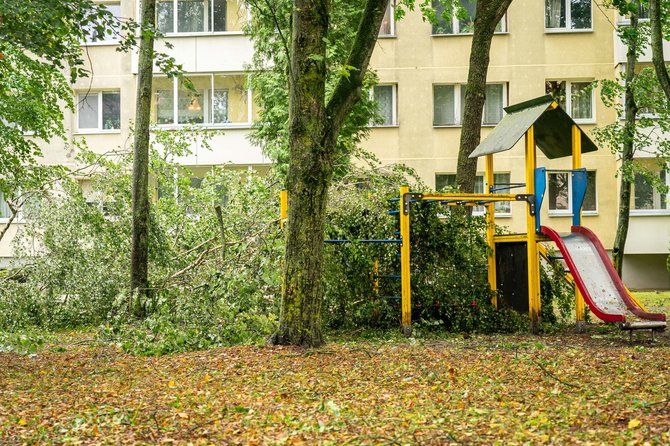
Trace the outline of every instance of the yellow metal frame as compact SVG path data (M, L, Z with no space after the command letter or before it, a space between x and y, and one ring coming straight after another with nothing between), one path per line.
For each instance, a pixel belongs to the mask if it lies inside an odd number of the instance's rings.
M403 332L407 335L411 334L411 293L410 246L410 214L403 212L404 206L405 194L409 193L409 186L402 186L400 189L399 212L400 228L400 235L402 240L401 249L401 295L402 319L401 323Z
M486 209L486 238L489 248L488 261L488 282L493 293L492 304L497 307L496 243L515 242L526 242L527 246L528 269L527 270L530 328L533 333L539 332L541 303L540 298L540 255L548 258L547 249L538 242L549 241L548 237L536 233L536 216L529 204L527 208L527 221L526 234L495 235L495 203L503 201L519 201L528 196L535 196L536 147L534 126L530 126L525 136L525 158L526 194L521 196L514 194L501 194L493 193L494 175L493 154L486 155L485 166L486 192L481 194L453 193L439 193L411 194L408 186L400 187L399 213L401 246L401 323L403 331L407 335L411 334L411 291L410 220L409 203L405 200L439 201L446 205L459 206L471 206L484 205ZM572 169L581 168L581 131L577 125L572 126ZM280 227L283 229L288 217L288 198L287 191L282 191L280 197ZM575 286L576 310L576 319L579 323L584 321L584 300ZM379 260L374 258L373 267L373 285L375 294L379 294ZM569 273L564 277L574 286L573 277ZM556 108L557 104L553 102L550 107Z
M288 191L283 189L280 193L280 229L284 229L285 223L288 217Z
M495 241L494 243L495 233L495 202L486 203L486 238L489 248L489 252L487 260L488 270L487 268L488 282L493 294L491 301L492 305L497 308L497 279ZM489 201L492 197L493 193L492 188L494 184L493 154L488 154L485 160L485 174L486 194L490 196Z
M573 124L572 129L572 169L576 169L581 168L582 164L581 135L581 131L578 126ZM583 325L585 321L585 302L577 286L575 288L575 318L578 325ZM582 215L580 207L580 210L578 218L579 224L581 224Z
M529 312L530 320L530 329L532 333L539 333L540 299L539 266L539 261L536 237L536 216L530 213L530 207L527 208L527 226L526 241L527 245L528 285ZM531 126L526 133L525 146L526 172L526 194L535 194L535 186L534 177L536 165L536 151L534 131L534 126Z

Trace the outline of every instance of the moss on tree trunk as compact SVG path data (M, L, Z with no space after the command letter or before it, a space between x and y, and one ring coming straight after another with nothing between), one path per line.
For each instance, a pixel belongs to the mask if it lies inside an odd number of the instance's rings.
M348 60L347 66L353 67L349 75L340 77L330 100L326 103L326 44L330 3L326 0L295 0L292 15L292 30L289 60L289 169L287 183L289 202L288 219L279 328L270 341L275 344L285 344L315 347L324 343L321 324L321 309L323 298L323 257L326 209L329 189L333 175L333 161L336 155L337 137L346 117L360 97L364 77L387 4L386 0L367 0Z

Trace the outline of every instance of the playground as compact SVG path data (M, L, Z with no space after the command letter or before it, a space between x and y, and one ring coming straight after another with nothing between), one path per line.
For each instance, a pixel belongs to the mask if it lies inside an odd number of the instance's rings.
M589 139L551 99L542 98L508 108L505 119L473 155L486 157L486 189L484 194L439 193L401 188L395 198L384 197L387 237L354 239L332 234L324 241L332 255L347 246L375 246L370 252L389 252L378 259L365 258L360 271L335 265L342 277L362 275L367 300L346 300L353 308L388 300L392 318L386 329L329 327L327 347L315 349L242 345L206 349L210 344L192 344L183 332L213 335L227 328L237 336L240 313L214 320L208 333L200 318L182 331L162 331L157 318L151 332L132 326L138 336L109 338L119 326L79 332L0 333L0 364L0 444L553 444L663 444L670 444L670 333L664 330L670 305L670 293L630 293L612 269L596 234L581 225L579 209L585 185L580 153L595 149ZM486 208L482 250L461 249L467 260L480 267L481 284L469 284L474 268L443 269L442 274L461 273L460 289L437 290L446 303L461 291L460 312L488 316L512 309L523 316L525 334L482 334L476 329L436 330L417 316L420 304L442 311L425 291L434 282L435 270L423 283L415 265L435 247L412 231L422 210L479 205ZM537 147L549 158L571 156L575 210L570 233L559 232L541 222L543 179L548 168L536 165ZM572 322L540 330L540 264L560 261L559 279L571 285ZM526 182L514 185L493 183L493 155L511 147L525 135ZM494 229L496 202L507 201L526 210L526 233L499 235ZM281 214L267 220L277 244L289 210L290 198L282 194ZM173 350L145 349L160 338L177 339L180 343L164 344ZM265 204L279 192L263 188ZM459 231L457 241L476 236L471 231ZM255 266L245 283L259 278ZM201 351L165 355L188 348ZM484 289L475 302L472 291ZM514 187L521 189L515 194L502 193Z

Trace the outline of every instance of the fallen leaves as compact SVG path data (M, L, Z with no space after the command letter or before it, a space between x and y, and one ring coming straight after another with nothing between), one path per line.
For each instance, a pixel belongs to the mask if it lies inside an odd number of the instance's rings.
M47 351L31 358L12 354L0 354L0 443L237 444L532 444L553 443L670 444L670 363L670 344L644 348L574 337L476 337L423 344L419 342L331 344L323 351L281 347L263 348L244 346L162 357L133 357L108 346L69 348L64 352Z

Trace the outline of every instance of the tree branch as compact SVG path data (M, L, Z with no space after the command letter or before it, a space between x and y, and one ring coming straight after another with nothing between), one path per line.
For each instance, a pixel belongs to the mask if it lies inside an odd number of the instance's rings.
M382 21L388 2L387 0L367 0L355 39L347 61L349 71L348 75L341 75L326 108L328 123L325 139L336 138L345 119L354 105L361 98L363 82L368 65L377 40Z

